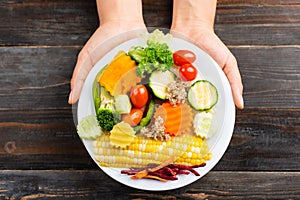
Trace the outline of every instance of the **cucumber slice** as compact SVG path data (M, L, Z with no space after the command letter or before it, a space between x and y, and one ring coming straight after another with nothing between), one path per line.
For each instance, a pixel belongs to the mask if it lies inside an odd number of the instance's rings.
M218 95L216 87L213 84L206 80L198 80L200 81L196 81L190 88L188 92L188 101L192 108L193 107L195 110L200 111L209 110L217 103L218 99Z
M81 121L77 126L77 132L80 137L84 139L90 140L94 140L95 139L103 134L103 132L97 120L96 116L92 115L87 115L89 116L84 117Z
M168 70L164 72L160 71L156 71L152 73L149 79L149 85L153 92L155 96L163 100L167 99L166 98L167 90L167 85L171 82L175 80L175 74Z

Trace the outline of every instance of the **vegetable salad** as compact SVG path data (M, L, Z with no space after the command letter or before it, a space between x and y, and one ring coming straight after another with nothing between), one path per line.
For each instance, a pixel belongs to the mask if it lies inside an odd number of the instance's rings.
M81 138L93 141L93 146L96 159L103 166L128 168L136 167L142 169L152 164L158 165L168 161L168 165L189 166L180 168L191 170L196 166L205 167L205 162L211 158L206 141L210 134L209 133L213 115L211 111L218 101L218 93L216 88L210 81L198 79L198 67L194 66L196 58L196 53L184 49L173 52L166 41L171 41L169 34L165 35L156 29L153 33L149 34L146 46L132 46L128 52L120 51L109 64L99 72L93 86L93 94L96 116L86 116L77 126L78 133ZM161 166L157 170L163 170L166 166ZM140 173L134 172L136 178ZM179 171L184 175L188 172ZM155 177L159 180L165 179ZM126 171L128 175L132 174Z

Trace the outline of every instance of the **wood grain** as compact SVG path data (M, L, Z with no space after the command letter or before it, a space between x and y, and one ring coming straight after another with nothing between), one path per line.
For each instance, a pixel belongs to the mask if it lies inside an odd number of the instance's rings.
M230 48L237 58L243 81L245 106L253 108L300 108L300 62L299 58L300 50L300 46L292 46L290 47L282 46L260 47L254 46L237 47L233 46Z
M211 172L193 184L176 190L159 192L143 191L131 188L114 181L106 175L100 170L92 171L72 170L64 171L46 170L48 171L41 170L15 171L8 170L0 172L2 179L0 183L0 197L6 199L94 199L175 199L268 199L297 199L300 195L300 189L299 184L292 184L300 181L300 172Z
M224 43L228 45L243 46L248 46L252 45L257 46L281 46L298 45L300 40L300 27L299 23L291 24L280 24L276 25L272 24L249 24L239 23L225 24L215 23L215 31L217 35L221 38Z
M300 149L299 145L300 140L299 136L300 130L300 108L291 110L283 109L247 109L243 111L238 111L237 114L235 127L232 139L229 147L222 159L215 169L220 170L254 170L252 171L261 170L299 170L300 166Z
M25 47L21 48L0 48L0 60L1 58L0 69L4 72L0 74L1 96L1 108L38 108L49 107L53 108L58 107L69 107L68 102L69 85L76 59L79 49L75 47L69 48L65 47L61 48L57 47L52 48L44 47L36 48L34 47L30 48Z
M83 45L97 28L99 24L96 9L95 1L91 0L87 1L76 0L72 1L65 0L61 1L57 0L48 1L44 0L24 1L13 0L0 2L0 12L2 13L0 17L0 46L31 45L49 45L53 46L68 45ZM239 45L262 44L271 45L278 44L294 44L299 41L300 21L300 5L299 0L289 1L256 1L258 0L246 1L241 0L237 1L218 1L218 5L216 19L216 31L221 38L229 45ZM154 27L170 28L172 17L172 0L162 1L154 1L148 0L143 2L143 7L144 19L147 26Z
M53 0L49 1L45 0L27 0L23 1L17 0L11 1L1 1L0 6L0 13L1 11L0 19L1 23L0 28L0 45L53 45L58 46L72 44L84 44L98 26L98 20L96 8L96 1L90 0L86 1L76 0L73 1L69 0L59 1L61 0Z

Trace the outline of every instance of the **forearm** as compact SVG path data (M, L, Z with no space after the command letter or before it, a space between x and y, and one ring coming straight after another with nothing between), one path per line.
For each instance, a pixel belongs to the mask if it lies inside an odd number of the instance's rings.
M174 0L173 11L173 17L172 28L175 28L176 26L194 24L192 25L197 25L207 27L205 28L213 29L214 22L216 11L217 0Z
M121 21L136 22L138 23L143 22L142 9L142 1L140 0L97 0L97 5L98 13L100 21L100 25L111 21Z

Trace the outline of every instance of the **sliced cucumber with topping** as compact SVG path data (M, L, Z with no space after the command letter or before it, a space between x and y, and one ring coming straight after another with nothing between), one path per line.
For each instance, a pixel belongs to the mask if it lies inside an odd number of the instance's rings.
M190 88L188 92L188 101L192 108L193 107L195 110L200 111L209 110L217 103L218 99L218 93L216 88L213 84L206 80L198 80L200 81L196 81Z
M160 71L156 71L152 73L149 79L149 85L153 92L155 96L163 100L167 99L166 98L167 90L167 85L171 82L175 80L175 74L168 70L164 72Z

